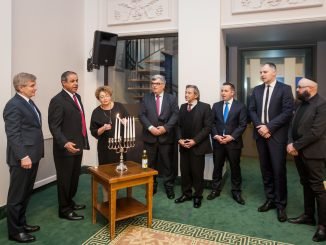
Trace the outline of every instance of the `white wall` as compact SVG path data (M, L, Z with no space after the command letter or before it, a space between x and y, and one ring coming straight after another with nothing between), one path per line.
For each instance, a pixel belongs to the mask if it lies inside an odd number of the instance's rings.
M246 13L232 14L232 2L235 1L242 2L238 0L221 0L221 9L224 11L221 11L221 22L222 28L232 28L250 26L267 25L280 24L284 24L315 21L326 20L326 5L324 0L324 4L320 6L301 8L296 8L273 11L271 6L269 11L265 11ZM308 0L305 2L311 2L316 0ZM251 2L264 2L262 1L248 1ZM292 5L294 8L296 4L293 3Z
M0 48L0 77L1 85L0 108L1 115L0 126L0 135L2 140L0 140L0 199L0 207L6 204L6 200L7 192L9 184L9 172L8 167L6 163L6 140L4 128L4 123L2 118L2 114L4 106L11 96L11 46L11 16L11 0L2 0L0 3L0 35L1 39Z

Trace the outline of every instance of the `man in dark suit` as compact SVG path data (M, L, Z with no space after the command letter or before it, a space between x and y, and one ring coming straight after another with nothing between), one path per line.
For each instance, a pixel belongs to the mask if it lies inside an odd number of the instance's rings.
M287 133L293 112L293 97L291 87L276 80L276 66L272 63L267 63L262 66L260 73L261 79L265 84L256 86L253 90L250 100L249 107L249 111L250 117L254 126L254 136L258 151L266 198L266 202L258 208L258 212L264 212L277 207L277 217L280 222L285 222L287 218L286 212L287 198L286 156Z
M170 200L175 197L174 191L175 169L173 162L175 135L175 128L178 118L178 111L179 111L176 97L170 94L164 92L166 82L164 76L160 75L154 75L151 79L152 92L145 95L141 103L139 118L143 128L143 134L144 148L146 149L148 156L148 166L157 170L159 170L159 175L163 177L164 184L167 196ZM157 182L155 177L154 182L154 195L157 190Z
M177 203L182 203L193 198L193 204L194 208L199 208L201 205L202 196L204 185L205 154L211 153L212 151L209 135L212 127L212 115L210 105L200 101L200 92L196 85L186 85L185 98L187 103L181 105L178 124L178 142L180 146L180 163L181 179L182 195L174 201ZM192 186L194 189L194 193L192 196Z
M242 135L246 128L247 124L247 110L244 104L234 99L235 91L235 86L231 83L227 82L222 85L221 93L222 101L215 103L212 108L213 118L212 136L214 160L214 169L212 179L212 192L206 197L209 201L219 196L222 188L221 184L223 168L226 158L229 161L231 173L232 193L233 200L244 206L245 202L241 195L241 186L242 180L240 162L241 150L243 146Z
M318 94L318 89L317 82L304 78L299 81L297 89L297 97L301 102L296 111L289 131L289 136L287 148L287 152L293 156L295 161L298 172L300 177L300 181L303 187L304 199L304 213L298 217L289 219L289 223L315 225L315 203L317 203L318 226L317 230L312 239L313 241L318 242L326 240L326 163L326 100Z
M41 122L41 113L31 99L36 94L36 76L26 73L18 73L13 80L13 85L17 93L14 97L9 100L4 109L3 116L5 123L5 130L7 137L7 164L9 165L10 177L10 183L7 200L7 220L9 239L23 243L32 242L36 240L34 236L28 233L37 231L41 228L36 225L28 225L25 216L27 207L33 188L40 160L44 155L44 143Z
M83 153L83 149L89 149L83 105L82 104L80 95L77 94L78 86L78 77L76 73L71 71L65 71L61 77L61 81L63 88L61 92L51 99L48 111L48 121L50 130L53 136L53 153L56 170L59 207L59 217L71 220L82 220L84 217L80 215L73 211L84 209L85 205L79 205L75 203L73 199L77 191Z

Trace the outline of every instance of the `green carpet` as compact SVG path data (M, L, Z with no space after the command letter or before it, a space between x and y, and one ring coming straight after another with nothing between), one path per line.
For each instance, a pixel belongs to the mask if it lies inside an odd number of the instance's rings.
M209 189L205 189L202 207L198 209L194 209L191 202L187 202L182 204L175 204L173 200L166 199L163 186L160 182L158 193L154 196L153 207L153 218L173 222L222 231L270 240L301 245L314 244L311 239L315 231L316 227L303 225L294 225L286 222L282 223L278 222L276 216L276 211L272 210L266 213L261 213L257 212L257 207L261 205L265 200L258 160L244 157L241 162L243 179L243 196L246 201L246 205L242 206L233 201L231 196L230 179L228 178L220 197L211 201L205 200L210 191ZM59 219L57 215L57 198L56 185L50 185L35 192L31 199L27 214L28 224L37 224L41 226L41 230L35 233L37 240L34 244L81 244L105 226L108 222L98 214L98 222L92 225L91 218L91 179L89 175L83 174L80 179L80 183L77 195L75 201L87 205L87 209L77 213L85 215L85 220L75 222ZM290 161L288 164L288 186L289 194L287 212L289 217L294 217L302 213L303 209L303 202L302 191L294 164ZM0 244L16 244L7 240L7 235L6 218L0 221ZM141 201L145 201L145 188L142 186L134 188L133 195ZM180 186L176 186L175 189L177 198L181 193ZM119 192L120 196L125 195L125 192Z

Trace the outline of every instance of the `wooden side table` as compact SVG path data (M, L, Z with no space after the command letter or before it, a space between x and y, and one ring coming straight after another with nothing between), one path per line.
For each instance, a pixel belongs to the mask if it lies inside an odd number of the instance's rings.
M153 176L158 174L157 171L150 168L142 169L140 164L132 161L126 161L125 163L128 168L128 170L121 173L116 171L117 164L111 164L101 165L97 167L90 167L89 170L92 176L92 220L93 224L96 223L96 210L109 220L111 240L113 240L115 236L115 222L121 220L141 214L147 213L147 226L151 228L152 220L152 209L153 187ZM146 205L132 198L132 187L145 184L146 186ZM98 184L100 184L108 191L109 201L107 202L98 202ZM117 199L117 190L127 188L127 197Z

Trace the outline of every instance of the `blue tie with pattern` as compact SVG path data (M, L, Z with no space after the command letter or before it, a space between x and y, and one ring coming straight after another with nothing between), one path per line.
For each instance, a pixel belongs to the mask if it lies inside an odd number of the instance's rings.
M228 117L229 109L229 105L228 107L229 102L225 102L225 106L223 116L224 120L224 124L225 123Z

